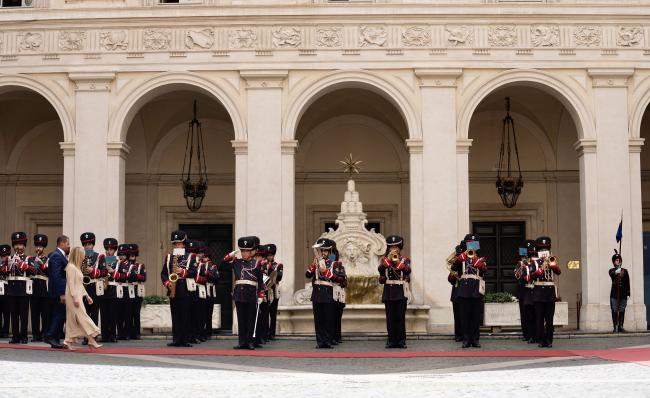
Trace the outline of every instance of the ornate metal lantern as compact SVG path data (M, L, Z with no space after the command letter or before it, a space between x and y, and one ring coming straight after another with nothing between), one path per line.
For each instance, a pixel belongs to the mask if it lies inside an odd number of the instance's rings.
M188 209L194 212L199 210L201 206L207 190L207 175L201 124L197 118L197 103L195 99L193 106L193 117L189 124L189 127L186 139L186 144L182 174L182 184L184 196Z
M503 120L502 135L496 183L496 188L504 206L511 208L515 206L523 188L524 184L521 171L514 122L510 114L510 98L506 97L506 115ZM516 171L512 171L514 166L516 166ZM514 159L512 152L514 148Z

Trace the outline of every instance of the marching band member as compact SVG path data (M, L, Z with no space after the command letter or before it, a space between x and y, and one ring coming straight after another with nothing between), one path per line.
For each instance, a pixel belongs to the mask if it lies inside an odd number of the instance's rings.
M35 255L28 258L28 262L32 278L32 295L30 300L31 314L32 342L39 342L43 340L43 336L49 325L51 311L47 285L48 284L47 269L47 263L48 259L44 251L48 243L48 236L41 234L35 234L33 240L35 251Z
M210 339L212 335L212 321L215 303L217 299L216 290L216 285L219 281L219 276L218 265L212 261L209 248L206 244L203 249L204 255L201 261L205 264L206 272L206 281L207 297L205 309L205 317L204 315L205 322L203 336L206 341Z
M332 342L334 337L335 313L335 306L333 294L333 285L336 280L333 270L336 260L332 254L332 250L335 245L334 241L324 238L320 238L313 247L316 255L313 261L308 267L305 277L312 280L312 290L311 299L313 308L317 348L322 349L332 348Z
M258 312L258 307L262 302L264 295L263 276L261 267L255 259L255 252L259 243L259 239L254 236L247 236L238 239L238 247L241 254L241 258L235 257L237 251L233 251L225 256L221 265L222 269L227 268L231 268L233 272L235 281L233 292L233 298L236 307L238 327L238 345L233 349L242 349L255 350L255 344L253 336L255 328L255 324Z
M130 248L130 244L122 244L118 246L117 257L118 255L117 272L114 277L118 284L117 289L117 340L129 340L129 333L131 329L131 307L130 298L131 300L130 287L128 281L133 269L133 265L129 262Z
M103 242L104 252L98 256L98 269L100 281L96 282L101 286L96 286L97 291L103 290L103 295L100 301L101 333L103 343L113 343L117 342L116 334L118 311L118 289L121 295L122 290L119 286L115 276L118 269L118 259L115 255L118 248L118 241L114 238L106 238Z
M185 247L187 236L185 232L178 230L171 233L171 240L173 247L172 252L166 255L161 274L161 281L168 290L168 294L170 298L170 306L172 318L172 328L173 342L166 344L169 346L182 347L191 347L190 341L191 335L191 319L190 315L191 307L191 291L195 290L194 269L195 256L187 251Z
M9 260L8 279L8 292L11 316L12 334L12 338L9 343L12 344L25 344L28 342L27 335L27 331L29 304L29 299L32 293L32 283L29 277L29 266L25 252L25 248L27 241L27 235L23 232L16 232L12 234L12 242L14 253Z
M10 310L7 279L9 272L9 257L11 254L11 246L4 244L0 246L0 338L7 338L9 334L10 316Z
M517 290L515 296L518 301L520 317L520 325L522 332L522 340L528 342L529 338L525 316L523 298L525 291L526 281L522 278L524 269L528 260L527 248L523 244L518 250L519 259L515 265L514 276L517 281Z
M402 256L401 251L403 248L403 238L396 235L391 235L386 238L387 249L385 255L381 260L378 269L380 275L379 279L379 283L384 285L382 297L382 301L385 305L388 339L386 344L386 348L406 348L406 331L405 320L407 304L406 286L409 281L409 276L411 272L411 263L409 258Z
M457 257L464 251L462 245L456 245L454 253L448 258L449 272L447 279L452 286L450 300L452 302L452 306L454 321L454 338L457 343L463 341L461 323L461 317L460 306L457 294L458 290L459 276L457 272L452 270L451 267L457 262L456 268L463 266L457 261Z
M87 291L92 300L90 300L91 304L84 300L84 305L87 313L95 324L98 324L99 318L100 300L104 297L100 296L98 299L97 284L99 275L98 270L98 261L99 253L94 251L96 240L95 234L91 232L86 232L80 235L80 240L85 251L85 257L81 266L82 272L86 278L86 283L90 277L90 282L85 285ZM87 339L83 338L83 344L87 346Z
M557 294L555 284L553 280L553 275L559 275L561 271L556 259L550 254L551 244L551 239L548 237L538 237L535 242L538 258L532 258L532 278L534 286L533 291L533 300L535 304L536 326L536 335L539 347L552 347L554 330L553 320L555 309L555 305Z
M257 322L255 334L255 348L262 347L263 344L267 342L269 323L270 323L269 310L270 297L269 292L270 275L268 271L267 250L267 245L258 245L258 249L256 251L255 258L260 266L262 273L264 296L263 294L262 301L259 306L258 320Z
M342 318L346 303L347 274L343 263L339 261L339 253L336 247L336 243L334 243L333 250L333 257L334 261L333 266L333 271L335 279L333 289L335 304L335 309L334 320L335 318L334 334L332 342L332 345L337 345L342 343Z
M523 322L524 326L522 330L524 337L529 344L536 343L536 322L535 303L533 299L533 294L534 286L532 276L534 269L534 265L533 258L537 258L536 248L534 240L527 240L523 243L527 253L527 258L520 268L520 282L523 286L521 293L521 297L520 301L523 307Z
M481 307L481 303L485 293L485 283L482 276L487 270L486 257L478 257L478 250L480 249L479 236L474 234L467 234L464 238L463 242L466 250L457 257L457 264L453 270L459 273L460 277L458 292L458 298L460 302L461 316L461 324L463 335L463 348L473 347L480 348L481 346L479 342L480 336L479 328Z
M612 281L612 284L610 292L610 305L612 313L613 329L614 332L626 332L623 327L625 316L625 310L627 302L627 299L630 295L630 280L628 271L622 267L622 257L615 249L615 253L612 257L612 262L614 267L609 270L609 275Z
M204 245L201 241L191 240L186 243L187 250L195 255L196 260L192 265L196 289L191 292L191 309L190 313L191 323L191 331L190 344L197 344L206 340L202 337L205 326L205 307L207 299L207 293L206 286L207 280L205 272L205 265L202 260L204 255L203 251Z
M269 275L273 275L275 272L275 282L270 285L272 298L269 308L269 316L270 320L268 340L275 340L277 325L277 313L279 302L280 292L279 283L281 282L283 275L283 264L275 262L275 257L277 250L276 244L267 244L267 258Z
M139 255L139 248L137 244L131 244L129 248L129 261L132 265L132 270L128 277L129 284L131 285L135 297L130 300L131 306L130 314L132 319L129 323L131 327L129 334L130 339L137 340L141 339L141 333L140 318L142 303L145 296L146 269L144 264L138 262L137 258Z

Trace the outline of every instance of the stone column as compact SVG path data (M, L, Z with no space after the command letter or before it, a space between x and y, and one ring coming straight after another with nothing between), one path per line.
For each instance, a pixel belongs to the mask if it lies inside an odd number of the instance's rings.
M458 225L457 238L457 242L464 238L465 234L471 231L470 225L469 204L469 154L473 139L458 139L456 143L456 159L457 181Z
M296 277L295 266L295 216L294 212L295 208L295 153L299 142L295 140L285 140L281 142L281 165L282 169L281 178L282 211L281 240L278 245L280 250L277 254L278 261L282 262L285 270L283 274L283 280L280 286L280 297L282 305L288 305L293 304L293 295L296 289L295 282Z
M409 244L411 260L414 265L411 278L412 291L414 304L423 305L424 303L425 266L424 259L424 242L423 219L424 213L423 204L424 200L423 193L423 144L421 139L408 139L406 142L409 153L409 170L410 202L410 240Z
M631 281L631 302L626 310L626 320L625 325L626 329L635 330L646 330L647 326L646 315L646 310L644 302L644 282L643 278L644 274L643 253L643 228L641 174L641 168L640 155L644 140L640 138L632 139L629 140L629 156L630 178L630 198L631 216L629 220L631 231L630 241L632 250L628 253L623 253L624 265L630 271Z
M74 161L74 176L72 229L68 226L66 230L75 245L80 244L78 237L82 232L91 231L95 233L99 243L108 235L118 234L119 230L108 230L121 224L123 230L123 220L115 222L111 219L123 216L123 200L119 203L119 198L123 196L123 192L115 192L107 193L106 183L112 180L123 181L124 175L108 174L108 150L107 143L109 119L109 103L111 86L115 76L114 73L70 73L69 78L75 85L75 130ZM122 211L114 215L113 210L121 207ZM116 172L119 168L111 167L111 172ZM67 156L63 164L68 167ZM113 188L120 190L119 183ZM71 193L64 188L65 193ZM71 198L67 197L63 201Z
M62 233L72 237L74 230L74 201L75 197L74 193L75 179L75 142L61 142L60 144L63 154L64 164L63 187L63 216Z
M247 226L247 219L246 215L247 209L247 172L248 152L247 141L233 140L231 143L234 149L235 157L235 224L234 233L235 245L237 238L246 234Z
M424 303L431 306L428 331L451 331L453 322L453 316L449 299L451 287L447 281L447 271L444 261L456 245L459 232L459 216L457 154L456 81L463 71L459 69L416 69L415 73L419 79L422 105L422 189L419 194L422 198L422 224L424 249L422 263L415 266L425 267L424 284Z
M131 148L125 142L109 142L107 145L107 162L105 191L106 199L106 237L116 238L121 243L125 238L125 166L126 158Z

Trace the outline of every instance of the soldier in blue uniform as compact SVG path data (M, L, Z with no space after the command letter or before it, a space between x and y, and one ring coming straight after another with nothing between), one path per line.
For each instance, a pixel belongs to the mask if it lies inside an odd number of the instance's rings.
M454 321L454 339L457 343L463 341L461 323L461 319L460 304L457 295L458 292L459 276L457 272L452 270L451 267L455 265L456 268L462 267L462 264L455 264L459 255L465 251L463 241L461 244L456 246L454 252L455 256L449 259L449 273L447 278L452 287L451 291L450 300L452 302L452 306Z
M100 275L102 287L104 291L103 297L100 301L100 309L102 342L107 343L113 343L117 342L116 334L118 307L118 294L117 289L121 290L115 277L115 274L118 269L117 262L119 261L115 255L118 247L118 241L114 238L106 238L103 242L104 252L98 256L98 268Z
M130 326L129 338L135 340L141 340L141 324L140 319L142 303L145 296L146 269L144 264L137 261L137 257L139 256L139 246L136 244L129 244L129 261L132 266L130 268L131 272L128 276L128 282L132 287L133 292L135 296L130 301L131 307L130 311L131 321L129 322Z
M336 277L334 273L334 266L335 259L330 256L335 245L335 241L325 238L320 238L313 247L315 250L315 257L311 264L307 267L306 278L311 280L312 284L312 291L311 298L313 310L317 348L322 349L327 349L332 348L332 343L334 336L335 316L336 312L333 294L333 288Z
M271 276L275 273L275 282L271 284L270 291L272 298L269 308L269 317L270 319L268 340L275 340L277 325L277 312L279 303L280 291L279 284L282 280L283 276L283 264L275 261L275 256L277 252L277 248L275 244L268 244L266 249L267 249L268 271Z
M99 319L100 302L103 297L98 297L96 289L99 275L97 272L98 270L98 261L99 253L94 251L96 240L95 234L91 232L86 232L80 235L80 240L85 251L85 256L84 260L86 272L84 275L90 278L90 282L85 287L92 300L92 304L88 304L88 302L84 300L84 304L87 313L97 326ZM82 344L87 345L87 339L85 337ZM84 267L82 265L82 272L84 271Z
M532 258L531 265L532 278L534 286L533 291L533 300L535 305L536 327L536 338L539 347L552 347L554 331L554 326L553 321L555 309L555 304L557 296L556 287L554 281L554 275L559 275L561 271L556 259L551 256L551 239L548 237L538 237L535 242L535 246L538 258Z
M612 257L613 268L609 269L609 275L612 281L612 284L610 292L610 305L612 313L613 329L614 332L625 332L625 329L623 328L625 316L625 311L627 300L630 295L630 280L628 271L622 267L622 257L616 250L615 253Z
M43 340L43 336L49 325L51 311L47 285L48 281L47 273L48 259L44 251L48 244L48 236L41 234L35 234L33 240L35 251L35 255L28 258L28 262L30 270L32 283L32 294L30 302L31 314L32 342L39 342Z
M162 266L161 277L162 282L168 290L168 294L170 298L170 306L172 318L172 329L173 341L166 345L176 347L191 347L190 341L191 337L191 292L195 286L194 276L194 263L196 260L194 254L190 253L186 250L185 243L187 239L187 234L183 231L178 230L171 233L171 240L173 247L172 252L166 255Z
M411 262L409 258L402 256L401 252L404 243L402 237L395 235L391 235L386 238L386 242L387 246L386 251L380 262L378 269L380 275L379 279L379 283L384 285L382 297L382 301L385 306L388 337L386 345L386 348L406 348L406 333L405 320L407 304L407 299L405 285L409 283L409 276L411 272Z
M25 251L27 240L27 235L23 232L16 232L12 234L12 245L15 253L9 258L8 289L11 316L12 336L9 344L27 344L27 330L29 306L29 299L32 293L32 286L30 278L29 269L28 258Z
M11 254L11 246L4 244L0 246L0 338L6 338L9 336L10 314L10 310L7 279L8 275L9 265L8 261Z
M236 308L238 327L238 345L233 348L238 349L242 349L255 350L255 343L253 337L258 306L262 302L264 295L263 276L261 266L255 259L255 253L259 243L259 238L252 236L238 238L238 247L241 254L241 258L235 258L236 251L230 253L225 256L220 266L223 269L231 268L233 272L235 281L233 296Z

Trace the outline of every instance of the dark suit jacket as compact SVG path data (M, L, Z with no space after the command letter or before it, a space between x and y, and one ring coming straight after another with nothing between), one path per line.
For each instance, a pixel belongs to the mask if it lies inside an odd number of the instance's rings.
M66 280L65 268L68 263L68 261L64 255L57 248L53 252L49 254L48 269L49 273L48 286L49 296L53 299L65 294Z

